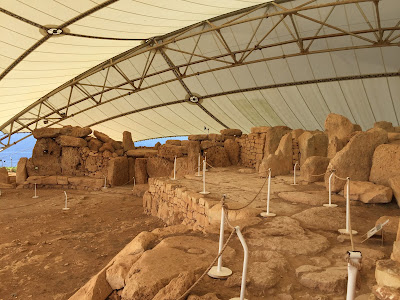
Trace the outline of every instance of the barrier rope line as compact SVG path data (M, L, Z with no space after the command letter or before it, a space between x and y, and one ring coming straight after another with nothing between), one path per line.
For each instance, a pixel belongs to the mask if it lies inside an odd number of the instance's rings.
M229 210L232 211L236 211L241 210L247 207L253 203L259 195L263 189L265 185L268 180L269 179L266 179L263 184L262 186L255 196L252 200L242 207L238 208L230 208L225 204L224 203L224 208L229 211Z
M222 249L221 250L208 267L198 279L186 290L186 292L181 295L177 300L183 300L190 292L207 274L214 265L220 256L222 255L226 248L229 242L232 238L236 230L235 231L235 227L231 232Z

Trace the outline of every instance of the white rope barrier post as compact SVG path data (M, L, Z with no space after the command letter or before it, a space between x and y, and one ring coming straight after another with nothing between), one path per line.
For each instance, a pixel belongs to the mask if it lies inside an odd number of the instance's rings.
M204 167L205 167L205 171L207 172L208 171L207 166L207 155L206 157L207 152L204 152L204 160L206 163Z
M346 198L346 228L344 229L338 229L339 233L349 235L350 233L350 212L350 178L348 177L346 178L347 182L346 193L347 193ZM351 233L354 235L358 234L358 232L354 230L352 230Z
M241 286L240 297L231 298L230 300L247 300L245 299L246 281L247 270L248 264L248 248L243 236L240 230L240 226L236 226L235 229L241 243L243 247L244 251L244 257L243 266L242 277Z
M69 207L68 209L68 205L67 202L68 204L68 199L66 191L64 191L65 197L65 206L62 210L66 211L70 209Z
M39 198L39 196L37 194L37 185L35 182L34 187L34 196L31 198Z
M331 202L332 195L331 188L331 180L334 175L334 171L332 171L330 176L329 177L329 203L327 204L323 204L324 207L336 207L339 205L333 204Z
M267 211L260 214L263 217L273 217L277 215L273 213L270 213L269 209L270 203L270 194L271 176L271 168L269 168L268 171L268 180L267 197Z
M355 265L359 265L362 258L362 255L360 251L348 251L348 274L347 293L346 300L354 300L355 298L356 286L356 281L358 269Z
M296 168L298 164L298 162L296 162L294 166L294 171L293 184L291 185L298 185L296 182Z
M105 174L104 176L104 185L103 189L107 189L107 178Z
M217 266L213 266L208 273L209 276L213 278L219 279L223 279L228 277L232 275L232 271L228 268L224 267L222 267L222 254L218 257L218 262ZM221 253L223 247L224 241L224 229L225 217L224 202L226 195L223 195L223 198L221 202L221 216L220 231L219 244L219 248L218 253Z
M206 160L203 160L203 191L199 192L199 193L204 195L209 194L211 193L207 191L206 192L205 185L205 176L206 168L205 170L206 166Z
M135 179L135 177L131 178L133 179L133 184L132 191L133 191L136 184Z
M199 177L200 177L202 176L200 172L201 170L201 153L199 153L198 162L198 171L196 175L194 176Z
M173 178L169 178L172 180L176 180L176 162L177 158L175 155L174 162L174 170L173 175L174 173Z

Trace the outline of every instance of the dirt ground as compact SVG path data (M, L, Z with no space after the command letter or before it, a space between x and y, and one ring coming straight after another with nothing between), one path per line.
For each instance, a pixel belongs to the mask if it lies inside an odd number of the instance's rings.
M32 199L33 191L24 189L8 190L3 190L0 199L0 300L19 299L67 299L104 266L130 241L140 232L164 226L158 218L144 215L142 207L142 198L129 195L130 187L107 192L89 192L73 190L67 191L70 211L63 211L65 197L62 190L38 190L39 199Z

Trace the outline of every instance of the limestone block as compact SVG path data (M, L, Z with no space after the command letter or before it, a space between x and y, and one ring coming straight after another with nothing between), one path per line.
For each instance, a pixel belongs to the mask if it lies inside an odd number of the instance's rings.
M174 160L175 156L177 157L181 157L187 154L187 148L182 146L178 146L174 145L164 144L165 145L161 145L158 150L158 156L164 158L168 159L172 161Z
M108 152L114 153L115 150L111 143L105 142L107 143L105 143L99 148L99 152L110 151Z
M163 288L158 292L152 300L175 300L179 298L196 280L196 277L193 271L186 271L181 273L177 276L177 277L173 279Z
M181 140L166 140L165 144L170 145L181 146L182 144Z
M372 164L372 157L376 147L386 142L387 142L387 132L381 129L374 129L367 132L360 132L353 136L347 145L332 158L328 166L328 170L335 169L337 176L344 178L349 177L355 181L368 181ZM345 186L345 181L336 178L332 178L332 192L339 192ZM325 174L325 185L328 190L328 182L329 174Z
M132 139L132 137L131 132L127 131L124 131L123 134L123 142L122 140L123 147L123 151L133 150L135 148L134 143Z
M26 180L28 176L27 173L27 163L28 159L25 157L21 157L17 165L16 176L16 183L19 184L23 184Z
M292 130L288 127L284 126L277 126L273 127L269 127L266 131L265 136L265 138L264 157L268 157L269 154L274 154L279 145L279 144L281 140L284 135L291 131Z
M340 140L348 140L349 135L357 129L354 125L350 120L343 116L338 114L330 113L327 117L324 124L325 130L325 131L328 135L329 142L330 141L334 138L332 137L336 137Z
M207 150L207 163L214 167L226 167L231 165L229 158L227 153L223 147L215 146L208 149Z
M129 173L128 158L124 156L125 157L117 157L110 160L108 164L108 176L107 174L108 181L111 186L118 186L123 185L129 182L130 178L129 177Z
M145 148L137 148L139 149L129 150L125 153L129 157L138 158L142 158L146 157L153 156L157 155L158 151L158 150L151 149Z
M85 137L92 133L92 131L89 127L85 127L75 126L76 127L70 126L64 126L64 127L60 129L60 131L61 135L65 135L74 137L81 138Z
M220 130L220 133L225 136L236 136L240 137L242 135L242 131L238 129L222 129L224 130Z
M148 178L147 169L147 158L136 158L135 163L135 176L136 184L143 184L147 183ZM130 150L133 151L135 150Z
M327 157L328 139L327 135L321 132L315 133L308 132L304 132L298 139L299 145L299 152L301 153L300 158L300 166L302 166L309 156L318 156Z
M208 135L206 134L200 134L198 135L190 135L188 136L188 140L193 141L199 141L208 140Z
M311 182L324 181L324 175L320 176L313 176L323 174L325 173L329 164L330 159L326 157L318 156L312 156L307 158L307 159L303 164L301 168L301 174L302 178L308 182Z
M369 298L368 300L394 300L400 299L400 290L392 288L385 286L374 285L372 289L372 297L374 298Z
M33 150L32 158L28 159L27 166L27 170L28 176L39 175L52 175L61 174L61 167L60 162L61 148L53 139L49 138L42 138L38 139Z
M187 171L188 173L197 171L198 163L198 159L200 152L200 142L196 141L188 141L187 147L188 151L187 166Z
M170 176L170 174L174 167L174 163L169 160L159 157L152 157L147 159L147 173L149 177L166 177Z
M0 183L2 183L9 184L10 182L10 181L7 169L5 167L1 167L0 170Z
M209 140L216 142L224 142L226 134L225 136L220 134L209 134L208 136Z
M380 128L386 130L388 132L395 132L395 128L393 126L391 122L383 121L378 121L380 122L375 122L374 124L374 128Z
M369 181L379 184L389 186L389 179L399 176L400 162L400 145L392 144L385 144L377 147L373 155L371 172L369 177ZM398 180L394 180L394 182ZM396 196L396 190L395 193Z
M84 172L84 164L78 148L74 147L62 147L61 164L61 168L63 176L64 175L79 176L83 176Z
M397 262L389 259L390 260L381 260L376 263L375 276L378 285L383 286L385 286L396 289L400 289L400 263Z
M98 150L102 147L103 143L99 140L97 138L93 138L89 140L88 145L89 149L93 151L100 151Z
M398 263L400 263L400 240L393 242L393 250L391 255L391 259L397 262Z
M99 178L79 177L68 177L68 184L78 187L83 188L101 189L104 185L104 180L103 178Z
M130 181L129 182L129 183L133 183L133 177L135 177L135 159L131 157L128 157L128 177Z
M84 139L70 136L65 135L61 135L56 138L56 141L60 146L65 147L85 147L87 146L87 142Z
M356 181L350 180L350 200L358 200L364 203L387 203L391 202L393 195L392 189L388 187L381 185L377 185L371 182L365 181ZM347 182L344 187L344 196L347 197Z
M32 132L35 139L48 138L54 138L60 135L60 128L53 128L46 127L42 128L38 128L34 130Z
M93 133L95 137L101 141L101 142L106 143L112 143L112 141L115 141L107 135L101 132L95 130Z
M106 279L106 270L107 266L102 269L99 273L94 276L82 287L73 295L68 300L93 300L106 299L110 295L113 290L109 284Z

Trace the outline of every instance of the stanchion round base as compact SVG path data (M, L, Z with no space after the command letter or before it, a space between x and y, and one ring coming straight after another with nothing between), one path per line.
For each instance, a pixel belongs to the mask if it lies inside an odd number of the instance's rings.
M32 198L37 199L35 198L39 198L39 196L33 196Z
M69 208L62 208L63 211L67 211L71 209Z
M294 183L290 184L293 185L298 185L300 184Z
M195 174L195 177L202 177L204 175L200 174Z
M103 190L109 189L106 187L102 187L102 191Z
M259 214L263 217L273 217L277 215L274 213L261 212L263 213Z
M222 266L220 271L219 272L217 266L213 266L208 273L208 277L209 276L216 279L223 279L228 277L232 275L232 272L229 268L223 267Z
M206 191L202 191L198 193L205 195L209 194L211 193Z
M346 235L350 235L350 231L349 231L345 229L340 229L337 231L341 234ZM358 233L357 231L353 230L352 229L352 234L355 235L359 234Z
M170 178L170 180L178 180L175 178Z
M323 204L324 207L336 207L339 205L333 204Z

